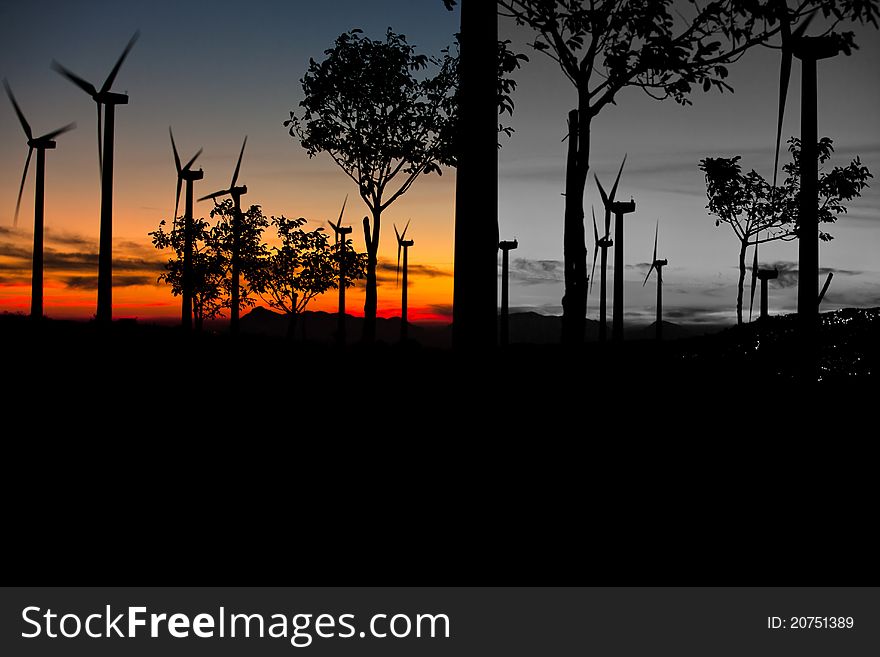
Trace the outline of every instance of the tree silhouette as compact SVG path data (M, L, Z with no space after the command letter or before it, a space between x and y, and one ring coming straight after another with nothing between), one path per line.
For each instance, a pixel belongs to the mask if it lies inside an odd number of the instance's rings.
M787 176L782 185L774 191L772 184L753 170L743 175L739 162L742 156L727 158L706 158L700 161L700 168L705 174L709 212L716 217L716 227L723 223L729 225L739 242L739 273L737 291L737 323L743 324L743 296L746 271L746 252L748 247L775 241L789 241L797 239L797 222L799 213L801 144L799 139L793 137L789 142L792 160L782 168ZM859 197L871 175L857 156L848 166L821 173L819 177L819 222L827 224L835 222L838 216L847 211L844 202ZM832 157L833 141L825 136L817 144L818 164L824 164ZM825 241L833 239L829 233L820 231L820 238Z
M429 58L407 43L405 36L388 30L384 40L371 40L356 29L339 36L321 64L312 59L301 81L305 97L301 103L302 117L293 112L285 123L291 136L298 138L310 157L325 151L357 185L361 197L372 214L363 221L367 255L363 338L367 343L375 340L377 300L376 272L382 213L408 190L422 173L441 173L440 165L454 165L451 143L453 130L456 77L454 58ZM426 74L429 66L437 70L432 75Z
M242 278L239 289L239 307L253 307L256 303L256 292L249 274L256 270L265 252L262 236L268 222L259 205L251 205L247 211L242 211L239 229L239 265ZM211 210L211 218L219 218L210 235L210 244L223 266L222 284L224 293L224 307L231 307L232 275L232 260L235 240L233 226L235 211L235 206L232 198L226 198Z
M554 59L577 91L578 103L570 125L570 136L577 139L577 147L568 163L564 227L565 295L563 299L563 341L570 343L583 341L585 321L587 283L583 196L589 168L591 122L605 108L614 103L619 92L627 87L639 87L656 100L672 99L685 106L694 87L733 91L726 81L729 66L751 48L764 43L780 31L779 1L731 0L689 4L690 16L683 15L671 0L498 0L499 13L537 32L532 47ZM817 10L836 21L847 20L876 23L877 0L802 0L790 14L792 25ZM855 47L852 33L844 33L840 37L848 47Z
M345 241L338 253L335 246L330 243L322 226L308 232L302 229L306 222L305 218L289 219L282 217L271 217L270 225L276 230L280 245L264 249L263 255L252 263L254 267L246 272L255 292L272 308L289 315L288 337L293 337L299 315L305 311L311 300L329 290L339 288L339 260L344 257L345 287L350 287L363 277L366 269L366 255L355 252L350 239Z
M224 305L224 281L227 264L216 246L215 234L209 223L203 219L193 219L193 258L192 267L193 289L193 314L195 321L196 330L202 330L205 319L215 319L221 316ZM165 231L166 221L162 219L157 230L149 233L154 247L160 250L173 249L173 254L165 264L165 270L159 277L159 281L163 281L172 287L172 293L175 297L183 294L185 239L185 225L182 216L172 223L171 230Z

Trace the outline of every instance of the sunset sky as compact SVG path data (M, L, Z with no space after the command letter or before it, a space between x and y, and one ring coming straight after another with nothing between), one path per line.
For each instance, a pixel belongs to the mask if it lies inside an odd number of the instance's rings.
M92 100L48 67L53 58L100 87L132 32L143 32L113 87L130 95L130 104L117 110L114 222L114 316L167 319L179 315L179 302L157 279L162 259L146 235L174 211L175 173L167 131L171 124L184 159L201 147L205 181L196 184L196 196L227 187L244 134L249 138L239 181L250 189L242 203L262 205L266 215L305 216L314 227L336 217L345 194L350 195L346 219L355 226L355 245L364 250L360 220L366 212L354 185L324 154L311 159L281 124L302 98L300 80L311 56L318 60L341 32L357 27L379 39L389 25L425 53L438 54L457 30L458 12L448 13L440 0L228 1L115 0L0 2L0 76L7 77L36 135L76 120L79 129L61 137L47 156L46 315L87 318L94 314L99 202L95 106ZM780 52L760 47L730 68L735 95L695 92L691 108L652 100L637 90L627 90L593 122L592 170L610 185L624 152L629 154L618 197L636 199L637 211L628 217L626 247L628 321L652 319L655 289L641 287L657 218L660 222L660 256L670 260L664 273L666 318L680 322L732 321L734 311L737 243L726 226L718 228L706 213L705 185L697 164L702 157L743 155L743 167L771 176ZM502 20L501 32L532 59L517 75L515 134L500 151L500 219L502 239L518 238L521 247L512 254L511 306L560 314L565 116L576 100L573 89L552 61L524 46L531 35ZM452 300L454 170L423 178L385 213L380 252L385 274L379 289L380 316L399 313L399 294L392 277L397 251L391 223L412 220L410 317L415 320L448 318ZM856 155L880 177L880 35L873 29L856 28L860 51L819 64L819 133L835 139L835 164L845 164ZM18 230L12 230L16 194L27 151L26 140L6 98L0 104L0 312L29 310L34 162L25 191ZM821 265L837 272L823 308L880 305L880 183L877 179L831 231L836 239L821 246ZM799 135L799 63L795 62L783 135ZM771 294L771 312L792 311L797 303L792 276L784 276ZM796 243L763 248L760 261L791 269L797 258ZM589 249L592 258L591 203L601 219L601 202L592 181L587 190ZM362 313L362 294L349 294L349 312ZM334 295L326 295L310 308L333 310ZM592 296L588 315L595 317L597 302ZM206 217L210 203L197 206Z

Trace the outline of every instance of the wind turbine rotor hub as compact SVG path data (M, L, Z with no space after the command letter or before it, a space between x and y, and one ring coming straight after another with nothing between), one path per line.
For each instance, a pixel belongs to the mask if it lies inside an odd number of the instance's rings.
M28 141L28 146L35 149L39 149L43 150L50 149L54 149L58 146L54 140L47 140L35 139Z
M629 202L616 202L612 203L612 211L616 214L626 214L630 213L635 212L635 204L634 200Z
M104 105L121 105L128 104L129 100L129 95L106 91L108 92L99 92L93 96L95 101Z
M197 171L188 170L184 170L179 173L179 179L187 181L193 181L202 180L204 177L204 173L201 169Z
M792 53L797 58L802 60L807 59L820 60L834 57L840 54L841 50L837 39L832 35L814 37L801 37L793 42L791 47Z

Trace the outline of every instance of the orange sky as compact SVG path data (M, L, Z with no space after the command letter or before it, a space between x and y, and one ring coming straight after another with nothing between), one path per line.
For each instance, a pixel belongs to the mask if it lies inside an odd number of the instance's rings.
M391 223L412 219L409 235L416 241L409 255L409 313L412 321L447 321L452 298L452 229L454 171L441 176L426 176L385 213L380 248L379 315L388 317L400 314L400 290L395 281L396 244ZM87 194L49 192L47 187L46 232L45 315L60 318L89 318L95 313L98 210L98 203ZM124 182L117 187L114 250L114 318L131 317L146 319L177 319L181 300L172 296L169 285L155 282L166 256L152 248L148 234L164 216L159 209L138 204L137 188ZM0 311L30 312L30 273L32 198L32 184L27 184L18 229L3 225L0 255ZM292 203L285 185L248 185L263 191L260 199L250 192L244 202L261 203L267 215L306 216L314 227L322 224L315 217L336 218L344 194L357 192L346 188L346 178L341 174L319 186L327 189L311 197L302 196L300 203ZM345 217L353 227L356 249L364 250L360 220L365 209L358 197L350 198ZM174 200L174 170L166 165L168 175L148 185L164 192L159 198ZM360 315L363 309L363 285L359 284L347 293L347 312ZM310 303L309 310L336 311L337 295L333 290ZM74 198L83 205L79 213L63 207ZM197 204L197 214L208 217L210 203ZM208 191L210 183L223 184L215 178L199 189ZM49 161L47 174L51 181L53 163ZM129 169L121 164L116 171ZM243 166L243 180L248 168Z

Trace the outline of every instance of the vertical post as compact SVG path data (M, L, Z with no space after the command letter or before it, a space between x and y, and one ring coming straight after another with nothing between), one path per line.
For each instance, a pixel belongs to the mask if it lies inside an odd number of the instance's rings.
M484 0L462 0L461 5L460 122L455 138L458 157L456 180L453 315L453 343L456 349L491 349L497 342L497 294L498 206L497 186L498 174L497 42L498 38L497 3Z
M662 318L663 317L662 310L662 275L663 267L658 265L657 270L657 290L656 313L656 338L658 341L662 340L663 325Z
M37 166L35 186L35 206L34 231L32 265L32 285L31 316L32 320L40 320L43 315L43 265L44 215L45 163L45 150L37 147Z
M337 233L337 256L339 264L339 291L338 314L337 337L339 344L344 346L346 342L345 328L345 309L346 301L345 278L345 264L344 260L345 252L345 234L340 237Z
M239 297L240 275L239 259L240 255L241 210L240 207L240 195L233 190L234 205L233 228L232 273L231 271L232 280L230 322L230 331L232 335L237 335L239 331Z
M614 244L615 252L613 296L612 340L617 342L623 340L623 302L624 296L623 283L624 265L623 242L623 226L624 212L615 212L615 233Z
M600 296L599 324L598 337L600 341L606 341L607 337L607 252L608 248L607 243L601 246L601 264L600 281L601 285Z
M802 60L802 96L800 182L801 190L799 202L798 279L798 317L804 345L812 347L817 333L818 315L818 185L817 152L817 63L814 57L806 56Z
M113 233L112 220L114 153L115 107L114 103L106 103L104 108L103 161L101 187L102 191L101 198L98 273L97 309L96 318L99 323L110 323L112 319L112 237Z
M186 181L185 200L185 242L183 272L182 317L182 328L189 333L192 329L193 272L193 210L193 180L188 177Z
M500 341L502 346L507 346L509 343L509 293L508 289L509 255L509 250L503 247L502 252L502 276L501 299L501 324Z
M768 309L768 287L769 281L766 276L761 278L761 296L760 319L765 320L769 317Z
M571 110L568 115L568 143L565 185L564 246L565 282L565 294L562 300L563 311L562 326L562 343L567 344L583 344L586 318L586 251L584 239L583 195L586 173L582 174L579 153L581 139L580 120L583 118L578 110Z
M404 244L403 251L403 264L402 287L402 301L401 324L401 342L406 341L408 334L408 312L407 308L408 302L408 247Z

